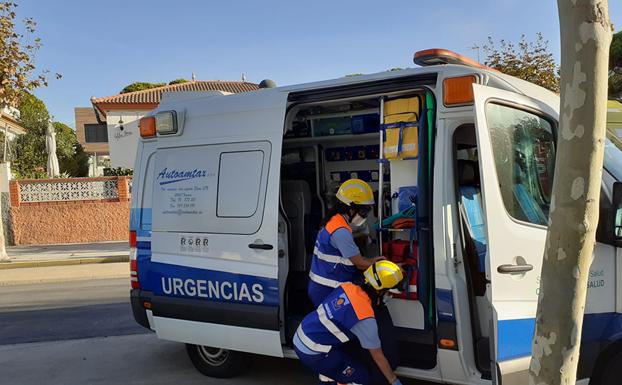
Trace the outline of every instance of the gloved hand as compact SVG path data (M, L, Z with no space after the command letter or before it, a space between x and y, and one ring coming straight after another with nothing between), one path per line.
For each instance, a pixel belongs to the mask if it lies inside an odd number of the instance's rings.
M402 385L401 380L400 382L399 378L397 378L390 384L393 385Z

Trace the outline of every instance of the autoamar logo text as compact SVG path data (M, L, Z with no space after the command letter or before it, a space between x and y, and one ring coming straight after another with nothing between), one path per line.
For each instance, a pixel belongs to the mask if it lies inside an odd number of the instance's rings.
M197 178L203 178L207 176L207 171L205 170L193 169L195 170L168 170L168 168L165 168L158 174L157 179L160 185L164 185Z

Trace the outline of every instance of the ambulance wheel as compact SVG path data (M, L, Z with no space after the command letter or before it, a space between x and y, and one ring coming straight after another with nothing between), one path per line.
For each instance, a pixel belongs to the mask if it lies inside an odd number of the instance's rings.
M197 370L206 376L220 378L230 378L238 375L248 368L250 359L250 355L239 352L223 349L199 345L186 344L186 349L190 359Z

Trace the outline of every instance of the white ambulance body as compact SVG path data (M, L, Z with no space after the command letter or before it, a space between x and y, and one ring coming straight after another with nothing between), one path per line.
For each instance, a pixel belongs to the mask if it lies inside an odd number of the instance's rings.
M242 366L249 353L292 358L291 337L301 319L311 310L306 293L309 262L319 223L338 184L351 176L367 180L378 193L377 221L398 212L400 191L416 186L416 229L384 229L368 252L380 254L380 243L409 242L417 259L415 275L410 277L415 296L389 299L388 304L398 337L401 376L441 382L465 384L526 384L527 380L553 170L559 103L558 96L533 84L458 60L444 51L430 51L419 57L424 65L439 60L450 63L286 87L268 88L242 94L165 95L160 106L141 122L141 136L135 168L131 222L132 266L132 304L136 322L155 331L159 338L186 343L194 365L205 374L228 377ZM594 261L591 268L577 383L610 384L622 371L622 265L614 215L622 197L622 153L608 142L603 173L600 217ZM385 123L389 102L409 99L416 102L416 140L407 144L406 125L391 126ZM408 150L416 149L412 156L400 156Z

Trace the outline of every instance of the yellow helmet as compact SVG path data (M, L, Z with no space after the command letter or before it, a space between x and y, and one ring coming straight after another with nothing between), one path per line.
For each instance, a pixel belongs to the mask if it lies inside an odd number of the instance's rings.
M367 183L359 179L349 179L340 186L336 194L336 198L347 205L355 204L356 205L374 205L373 189Z
M386 260L381 260L376 262L366 269L364 273L365 282L371 285L376 290L391 289L400 283L403 279L403 274L401 268L393 262Z

